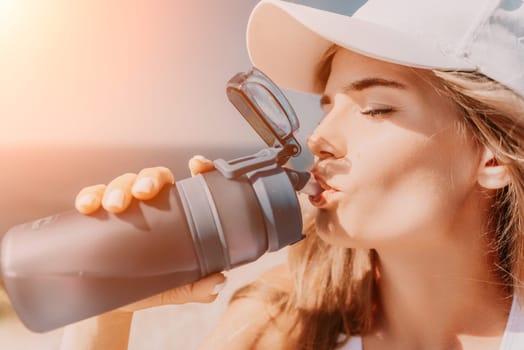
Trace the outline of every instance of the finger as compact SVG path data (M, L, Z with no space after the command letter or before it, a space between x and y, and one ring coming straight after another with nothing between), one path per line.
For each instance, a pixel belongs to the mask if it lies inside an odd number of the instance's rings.
M110 212L117 213L123 212L131 204L132 198L131 192L131 188L137 176L136 174L132 173L126 173L112 180L106 187L102 201L102 205L104 209Z
M102 199L106 186L105 184L96 185L83 188L77 195L75 199L75 208L80 212L84 214L90 214L98 210L100 207Z
M159 297L159 301L162 305L167 304L178 304L192 302L208 303L214 301L224 286L227 278L221 273L215 273L200 280L193 283L176 288L160 294Z
M165 184L174 184L174 176L171 171L171 170L165 167L152 167L148 168L142 169L137 176L132 188L132 195L136 198L142 200L147 200L155 197Z
M225 284L226 280L225 276L221 273L215 273L200 280L194 283L175 288L153 296L125 306L120 308L121 311L132 312L144 309L163 305L180 304L191 302L195 302L208 303L213 301L217 298L218 294Z
M189 160L189 165L190 171L192 176L202 173L210 171L215 169L215 167L212 161L200 155L196 155Z

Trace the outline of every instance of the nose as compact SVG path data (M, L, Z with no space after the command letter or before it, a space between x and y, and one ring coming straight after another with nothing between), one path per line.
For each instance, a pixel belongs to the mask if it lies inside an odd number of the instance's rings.
M324 159L332 157L335 158L343 158L346 154L346 144L344 141L344 126L338 125L334 119L334 117L330 112L307 139L307 146L312 153L320 159Z

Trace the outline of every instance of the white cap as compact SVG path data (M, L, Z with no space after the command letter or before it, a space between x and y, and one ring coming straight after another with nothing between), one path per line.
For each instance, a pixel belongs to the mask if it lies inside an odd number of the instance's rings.
M327 48L334 43L351 50L377 59L413 67L432 69L470 71L476 70L512 89L524 97L524 4L522 0L368 0L352 17L278 0L262 0L254 9L248 22L247 39L248 51L253 65L265 72L280 86L299 91L320 93L315 88L315 68Z

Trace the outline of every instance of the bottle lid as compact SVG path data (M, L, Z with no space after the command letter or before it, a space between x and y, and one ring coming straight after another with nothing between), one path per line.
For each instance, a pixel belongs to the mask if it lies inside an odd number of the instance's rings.
M256 68L253 68L246 73L240 72L228 81L226 90L229 100L259 135L266 144L272 148L278 149L277 163L281 165L287 162L290 157L295 157L299 155L301 151L300 143L294 138L294 132L298 130L299 126L299 122L295 112L291 105L283 93L272 80Z

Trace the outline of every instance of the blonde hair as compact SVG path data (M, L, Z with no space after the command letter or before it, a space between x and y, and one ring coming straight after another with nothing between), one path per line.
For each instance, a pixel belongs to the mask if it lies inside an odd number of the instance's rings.
M365 334L371 328L376 305L377 256L375 251L343 248L326 244L315 233L313 214L305 222L306 239L289 248L289 265L295 287L288 291L274 289L258 281L236 292L232 300L244 297L262 298L266 301L275 320L279 317L290 318L293 328L282 330L286 335L286 348L324 350L335 348L345 343L352 335ZM497 82L477 72L447 72L434 70L427 72L432 84L439 94L452 100L462 115L461 126L478 144L487 146L494 154L497 161L508 168L511 179L510 185L498 190L494 197L492 209L487 221L494 233L490 246L497 259L494 269L501 277L508 291L521 286L524 279L524 237L523 233L524 213L524 129L524 98ZM318 67L317 76L319 87L324 88L331 70L331 62L338 48L335 44L326 51ZM340 333L346 335L340 340Z

